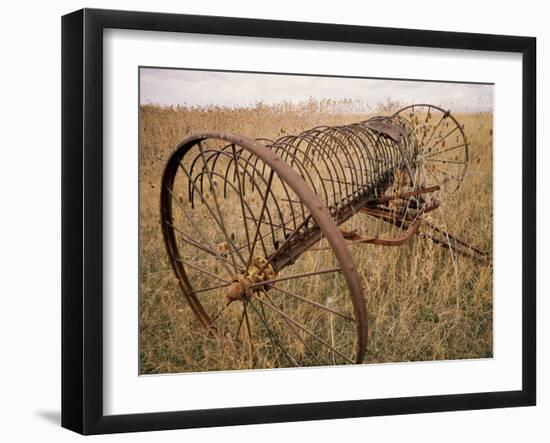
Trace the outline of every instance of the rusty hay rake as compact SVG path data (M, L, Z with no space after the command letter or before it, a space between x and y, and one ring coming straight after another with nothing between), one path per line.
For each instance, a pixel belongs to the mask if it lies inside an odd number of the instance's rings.
M205 133L192 136L181 143L169 158L162 179L161 202L161 224L167 251L181 290L191 309L212 339L228 339L247 354L250 367L263 367L262 353L271 355L271 361L281 366L296 366L359 363L364 362L368 333L366 300L363 294L361 279L352 259L350 246L372 244L394 246L402 245L416 235L426 238L450 250L453 255L463 255L489 265L491 260L488 254L465 243L429 220L425 215L439 208L442 201L461 186L468 163L468 145L462 126L450 112L432 105L419 104L406 107L390 116L381 116L345 126L323 126L273 140L248 138L224 133ZM352 220L366 215L393 226L398 235L372 235L347 228Z

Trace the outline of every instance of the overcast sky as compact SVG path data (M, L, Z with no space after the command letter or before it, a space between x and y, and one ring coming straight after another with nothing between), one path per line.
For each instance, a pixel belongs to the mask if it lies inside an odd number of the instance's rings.
M455 112L466 111L493 111L493 85L488 85L390 80L323 77L202 71L171 69L141 68L140 94L141 104L175 105L189 105L248 106L260 101L271 104L283 101L298 102L310 99L359 99L373 108L381 102L398 101L406 104L417 103L427 103L439 105Z

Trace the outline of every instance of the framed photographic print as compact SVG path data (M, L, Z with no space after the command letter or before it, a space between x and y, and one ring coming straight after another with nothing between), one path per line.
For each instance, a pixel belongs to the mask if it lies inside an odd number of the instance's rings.
M536 394L535 353L535 50L535 38L231 18L85 9L62 17L63 188L62 426L84 434L90 434L535 405Z

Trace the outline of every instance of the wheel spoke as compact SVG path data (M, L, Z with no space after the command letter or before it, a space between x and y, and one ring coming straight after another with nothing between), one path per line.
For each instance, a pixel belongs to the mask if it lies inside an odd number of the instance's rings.
M297 330L296 330L294 325L287 319L283 317L283 319L290 329L302 344L303 345L305 350L320 364L322 364L321 363L315 354L311 349L306 343ZM266 298L274 305L276 305L275 304L269 295L266 291L262 291Z
M229 281L220 277L220 276L210 272L203 268L197 266L185 260L180 257L177 257L176 260L180 262L185 264L185 265L190 267L213 278L217 279L229 285L230 283Z
M339 266L338 268L324 269L326 270L308 272L294 275L277 278L256 283L249 286L253 287L260 286L273 283L284 281L306 277L325 274L328 273L341 272L342 270Z
M445 149L440 151L434 152L424 156L424 159L433 157L434 156L451 151L465 146L467 145L465 143L461 143L463 144L456 145Z
M222 288L230 286L231 283L225 283L225 284L213 286L205 288L202 288L197 290L193 290L191 293L196 295L197 294L207 292L213 290Z
M438 123L436 127L435 125L434 128L430 136L426 142L426 145L429 145L430 142L433 137L433 136L439 127L441 123L446 117L447 114L445 113L444 112Z
M215 252L215 249L210 242L207 237L197 226L190 216L188 215L183 206L174 196L171 190L168 187L167 189L173 201L175 201L189 222L193 227L199 234L208 245L210 249L217 257L221 258L220 255ZM224 267L230 276L232 273L226 265L224 265ZM222 262L223 264L223 259Z
M226 304L212 317L208 326L209 327L213 326L213 325L221 316L223 314L226 312L230 305Z
M214 250L208 248L195 241L188 237L188 235L175 226L165 220L166 224L172 228L176 232L180 235L182 240L187 243L202 251L207 253L215 257L223 263L226 263L228 266L233 264L227 260ZM229 268L224 267L229 275L233 275ZM237 271L241 271L240 267Z
M245 302L244 307L244 314L246 327L249 339L251 344L253 343L253 340L251 331L249 318L247 308L248 302Z
M305 332L317 341L325 346L347 361L353 364L355 362L349 358L336 349L312 331L298 322L288 316L278 308L265 301L260 298L256 299L267 307L277 313L281 316L286 318L297 327Z
M424 121L423 129L424 129L422 137L420 144L422 147L427 132L426 127L426 126L428 123L428 117L430 114L430 109L429 107L426 113L426 117Z
M268 233L259 237L259 240L265 239L289 224L291 220L287 220L281 225L276 225L269 223L265 221L261 221L261 223L271 226L277 226L271 231L273 232L268 232ZM254 220L255 224L259 223L257 219L250 217L246 217L250 220ZM238 246L238 250L241 250L248 246L246 244L244 245ZM303 225L298 225L293 231L291 235L301 227ZM300 218L304 217L301 215L299 215L293 219L294 223L296 222L295 218ZM281 248L279 247L275 252L277 252Z
M431 162L445 163L452 164L456 164L465 165L466 163L464 162L452 160L444 160L434 159L426 160L426 161Z
M293 357L289 355L280 342L278 338L274 336L268 324L266 319L264 317L258 310L255 306L251 299L250 301L250 305L254 310L264 325L267 331L273 346L275 347L275 345L281 350L289 362L296 367L301 366L297 362ZM259 300L261 299L256 299Z
M242 312L238 325L236 333L235 332L234 337L238 337L241 329L246 312L246 304L249 302L246 300L242 303L243 309L242 307Z
M457 127L459 126L455 126L452 130L447 133L444 137L439 139L432 147L433 148L443 141L450 135L459 128Z
M443 185L437 177L427 168L423 165L422 166L422 171L424 172L424 176L427 181L427 177L426 172L434 179L435 179L438 185L442 190L443 186Z
M455 180L455 181L460 182L459 178L456 177L448 173L441 170L436 167L434 167L435 170L444 175L450 179Z
M282 293L300 300L305 302L311 305L332 313L337 315L347 320L355 323L355 319L345 314L331 308L327 306L308 299L288 290L279 287L272 284L268 286Z

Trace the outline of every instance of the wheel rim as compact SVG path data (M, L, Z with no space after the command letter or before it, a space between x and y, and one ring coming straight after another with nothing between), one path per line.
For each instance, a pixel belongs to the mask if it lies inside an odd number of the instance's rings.
M291 167L273 152L252 140L225 134L206 134L183 141L169 159L162 180L161 203L161 224L167 250L181 289L192 310L202 325L214 336L236 341L242 345L240 350L249 353L252 367L266 367L259 356L270 348L272 357L268 366L306 366L355 363L363 362L366 347L367 327L366 307L360 280L341 234L317 196ZM294 242L304 228L317 226L331 250L311 261L308 253L293 265L277 269L273 258L284 243Z
M393 117L398 118L401 124L407 126L415 135L417 143L416 151L415 174L421 185L426 187L438 185L440 198L445 198L455 193L462 184L468 163L468 145L463 127L450 112L436 106L424 104L419 104L406 107L396 112Z

